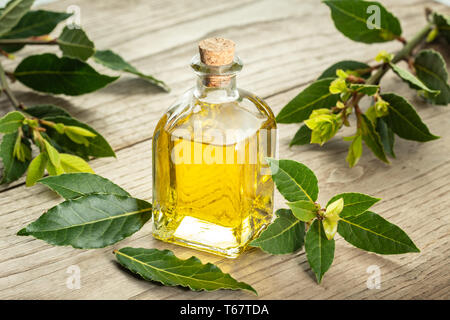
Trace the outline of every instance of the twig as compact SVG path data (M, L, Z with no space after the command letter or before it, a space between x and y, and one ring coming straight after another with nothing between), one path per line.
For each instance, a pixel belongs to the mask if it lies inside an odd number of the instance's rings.
M0 45L57 45L57 39L44 40L28 38L29 39L0 39Z
M17 100L12 92L9 87L6 79L5 72L1 63L0 64L0 87L2 91L3 91L10 101L14 108L18 109L19 110L25 110L25 109L24 105Z

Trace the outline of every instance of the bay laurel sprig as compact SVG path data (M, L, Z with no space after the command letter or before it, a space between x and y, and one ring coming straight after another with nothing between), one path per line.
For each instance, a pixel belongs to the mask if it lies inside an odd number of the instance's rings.
M383 162L389 163L388 157L395 158L394 147L395 134L404 139L423 142L431 141L439 138L430 132L412 105L404 98L394 93L385 92L378 84L387 71L391 70L414 90L425 100L433 104L447 106L450 102L450 91L446 63L439 52L432 50L415 50L423 44L442 38L448 43L449 37L450 17L434 12L428 12L428 24L409 40L403 39L400 21L378 2L357 0L323 0L330 9L333 21L337 29L351 40L366 43L375 43L396 40L403 43L403 48L395 54L381 50L374 58L377 64L371 65L364 62L346 60L335 63L323 72L318 79L302 91L283 108L276 117L278 123L303 123L291 141L289 146L313 143L322 145L334 137L343 126L350 126L350 119L353 114L357 123L354 135L343 138L350 143L346 160L351 168L357 164L362 154L363 143ZM373 28L368 28L367 23L371 22L368 6L376 5L381 11L379 25ZM368 96L372 103L366 111L361 110L360 101ZM402 61L407 62L410 71L398 65Z
M94 172L86 162L92 157L106 157L115 156L114 152L103 136L86 124L76 119L60 107L52 105L40 105L26 106L16 98L9 85L17 81L36 91L52 94L79 95L89 93L100 89L119 78L98 73L87 61L90 59L110 69L135 75L168 92L168 87L164 82L138 70L116 53L110 50L97 50L94 43L79 26L66 25L59 36L53 37L49 35L58 25L70 17L68 13L43 10L30 10L33 0L10 0L0 12L0 54L9 59L15 59L13 54L28 45L51 46L58 46L61 52L61 57L52 53L45 53L26 57L17 66L14 71L4 69L0 60L0 90L17 111L11 112L0 118L0 133L4 134L0 147L0 157L3 161L3 174L0 183L10 183L20 178L28 169L26 185L31 186L45 174L45 170L51 175L73 172ZM31 143L37 146L39 154L33 158Z
M98 175L87 173L68 173L44 178L38 181L63 197L65 201L51 208L35 221L19 231L18 236L32 236L53 245L64 246L70 246L80 249L90 249L101 248L112 245L130 236L139 230L151 219L152 204L144 200L134 198L125 190L112 182ZM159 282L168 286L184 286L196 291L201 290L211 291L220 289L245 290L257 294L256 290L246 283L237 281L228 274L221 271L219 267L210 263L202 264L198 258L194 257L184 260L177 258L170 250L165 250L126 247L114 251L117 260L122 266L139 275L145 280Z
M251 242L251 246L258 247L270 254L287 254L296 252L305 246L307 260L319 283L332 264L335 253L335 234L337 233L352 245L363 250L381 254L399 254L411 252L419 252L419 250L405 232L379 215L368 210L381 199L358 193L343 193L333 196L324 207L316 202L319 190L316 176L308 167L292 160L278 160L267 158L272 172L272 177L278 190L287 201L287 206L291 209L279 209L275 220L259 237Z

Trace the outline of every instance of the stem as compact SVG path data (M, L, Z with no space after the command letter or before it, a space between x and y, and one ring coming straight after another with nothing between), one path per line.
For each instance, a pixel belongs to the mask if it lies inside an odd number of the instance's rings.
M19 110L24 110L24 108L23 104L18 101L10 89L8 85L8 83L6 79L5 72L1 63L0 64L0 87L1 89L6 95L14 107L15 108Z
M56 39L45 40L33 39L0 39L0 45L57 45L57 43Z
M429 23L421 30L409 41L406 44L399 52L397 52L392 60L392 63L396 63L405 58L409 56L418 44L419 44L424 40L431 29L433 24ZM367 84L378 84L380 80L389 69L389 65L385 65L381 68L373 75L367 80Z

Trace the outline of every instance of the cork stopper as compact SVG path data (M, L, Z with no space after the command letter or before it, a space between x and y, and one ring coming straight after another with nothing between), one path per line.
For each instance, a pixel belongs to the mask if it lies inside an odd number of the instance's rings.
M218 67L231 64L234 59L235 43L230 40L218 37L204 39L199 42L199 48L200 58L201 62L209 66ZM210 75L205 77L204 84L209 87L218 87L226 85L230 82L230 76L220 75Z
M214 66L218 66L227 65L232 63L234 58L235 45L233 41L226 39L218 37L213 37L215 38L210 38L200 41L199 46L200 58L203 63L207 65Z

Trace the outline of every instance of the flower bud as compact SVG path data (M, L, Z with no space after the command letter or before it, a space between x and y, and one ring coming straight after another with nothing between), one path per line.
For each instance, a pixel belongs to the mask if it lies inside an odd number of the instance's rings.
M308 128L312 130L311 137L311 143L317 143L323 145L327 141L331 139L337 132L342 125L342 118L338 115L334 114L328 109L315 109L311 114L308 120L305 120L305 124Z

